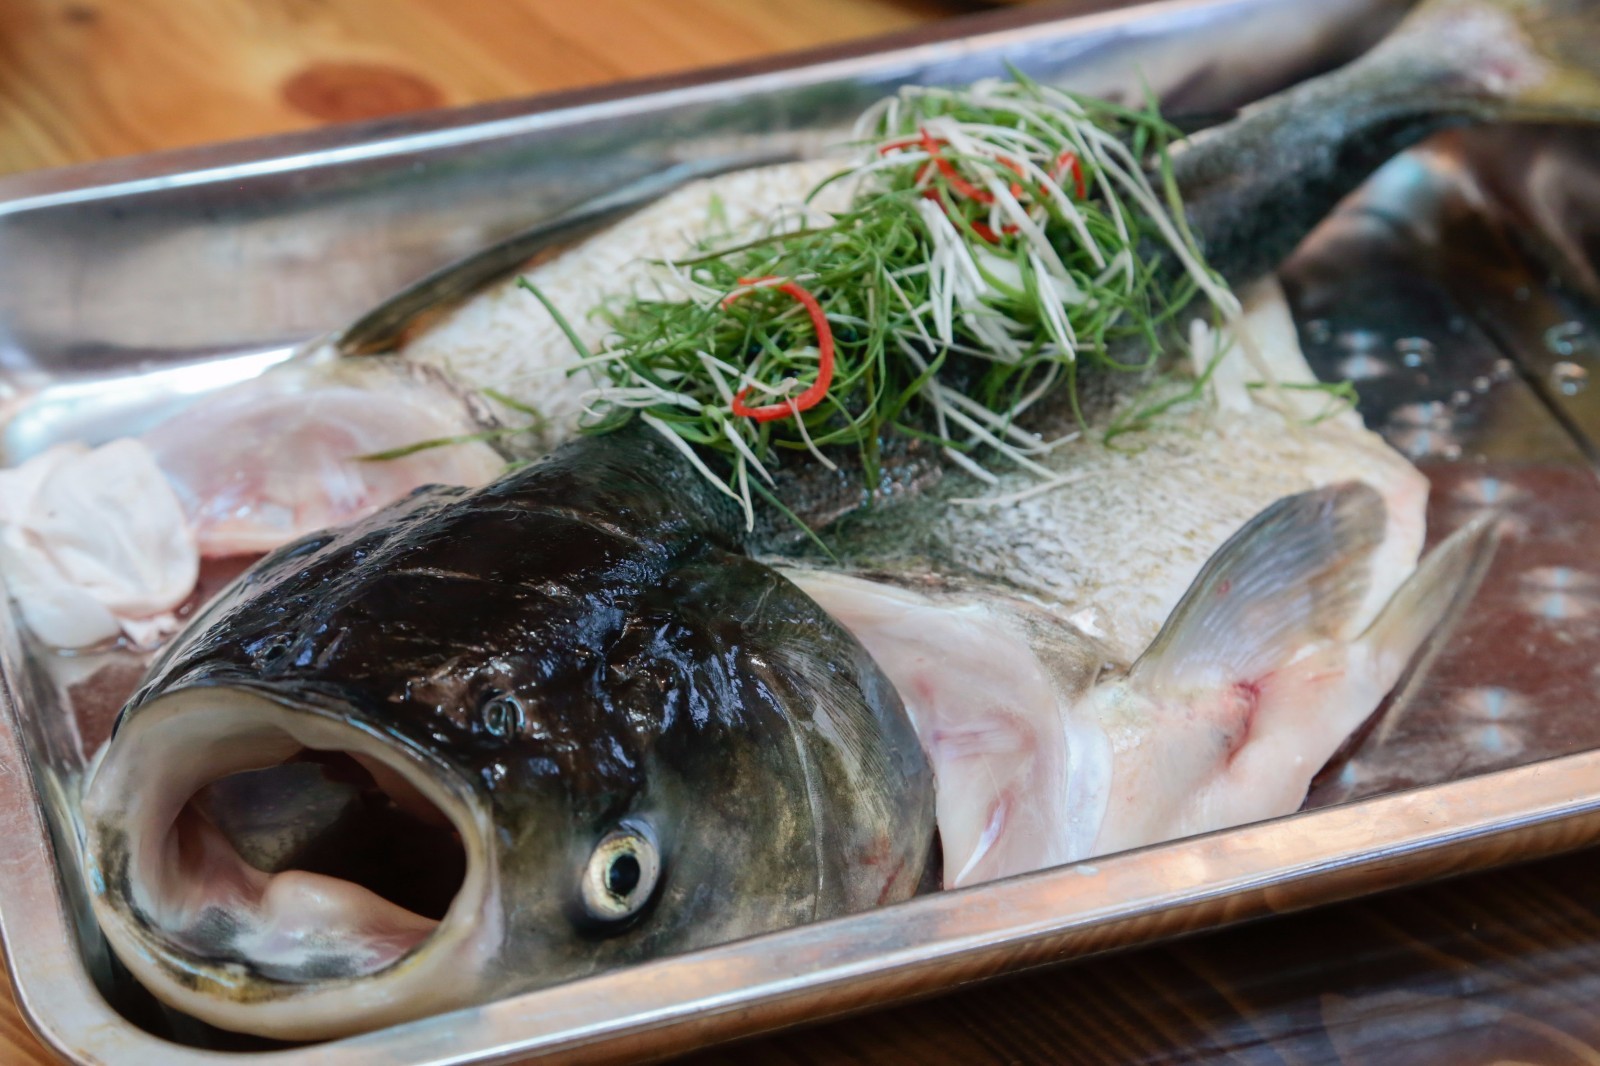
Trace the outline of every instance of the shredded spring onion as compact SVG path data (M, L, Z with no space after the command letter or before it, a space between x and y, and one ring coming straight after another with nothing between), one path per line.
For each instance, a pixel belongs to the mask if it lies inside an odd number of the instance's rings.
M849 206L830 216L808 206L661 265L657 296L635 296L599 310L611 331L600 352L579 351L599 386L589 393L583 429L605 432L637 416L674 443L753 519L750 468L770 484L766 462L783 451L803 452L832 467L824 448L855 447L871 484L878 483L878 443L890 432L935 439L949 459L990 484L997 480L976 455L997 456L1055 486L1062 476L1036 460L1054 445L1016 427L1016 418L1053 387L1075 390L1084 373L1147 371L1177 332L1167 328L1200 297L1219 322L1237 319L1239 302L1204 259L1186 224L1166 153L1173 131L1154 107L1128 108L1017 78L959 89L908 88L871 109L858 123L859 163L820 186L848 182ZM696 451L721 454L729 476L718 476ZM747 394L766 406L745 408Z

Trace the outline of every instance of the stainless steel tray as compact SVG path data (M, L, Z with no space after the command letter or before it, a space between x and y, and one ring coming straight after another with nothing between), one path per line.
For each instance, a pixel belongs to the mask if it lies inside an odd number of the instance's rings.
M77 781L141 666L131 653L61 658L38 653L7 614L0 625L0 929L22 1009L44 1040L76 1062L183 1063L231 1060L347 1063L484 1063L543 1053L561 1061L650 1056L937 991L965 981L1584 844L1600 834L1600 573L1591 548L1600 532L1600 396L1581 387L1595 359L1597 218L1600 142L1595 136L1534 129L1452 137L1397 161L1317 233L1285 271L1309 356L1325 374L1357 376L1366 417L1434 478L1434 537L1486 506L1511 501L1514 532L1473 612L1350 755L1329 768L1300 814L680 956L347 1040L294 1049L270 1048L207 1030L158 1008L119 975L82 904L75 815ZM134 429L196 394L251 374L434 266L570 204L680 160L821 144L865 103L901 82L964 82L1014 64L1033 75L1100 93L1129 93L1147 79L1178 113L1217 113L1352 55L1393 23L1402 0L1175 0L1072 17L1014 11L875 46L697 77L0 179L0 458L10 462L64 437L97 440Z

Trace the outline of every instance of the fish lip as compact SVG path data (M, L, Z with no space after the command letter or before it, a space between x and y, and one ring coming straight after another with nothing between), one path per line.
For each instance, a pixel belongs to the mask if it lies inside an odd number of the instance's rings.
M503 941L503 914L491 807L469 774L408 739L341 712L330 702L294 698L263 684L230 679L199 682L167 693L140 706L96 764L84 790L84 871L94 913L113 951L138 980L169 1005L220 1028L281 1039L316 1040L339 1037L470 1004L483 998L493 960ZM150 783L162 771L161 751L179 725L194 723L207 740L237 736L241 727L284 734L289 744L370 755L400 773L448 818L460 836L466 856L466 876L442 919L418 945L367 975L289 981L264 975L244 963L204 957L177 942L149 916L149 889L140 872L149 859L129 837L128 826L145 816L158 825L169 805L172 819L199 787L243 768L195 771L204 759L188 759L189 770L163 790ZM165 767L184 762L181 755L168 755Z

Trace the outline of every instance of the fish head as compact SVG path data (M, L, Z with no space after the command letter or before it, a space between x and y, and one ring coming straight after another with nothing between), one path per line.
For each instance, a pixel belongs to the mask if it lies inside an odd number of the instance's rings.
M328 1037L907 897L920 884L933 838L932 778L895 692L863 648L787 580L700 525L693 509L638 496L585 501L571 474L535 469L477 493L433 488L338 534L320 534L275 553L254 568L167 651L126 711L85 799L92 900L113 949L162 1000L222 1027L290 1039Z

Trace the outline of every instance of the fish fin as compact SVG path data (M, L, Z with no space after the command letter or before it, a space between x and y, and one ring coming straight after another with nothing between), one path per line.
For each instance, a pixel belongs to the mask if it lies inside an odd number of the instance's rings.
M1388 517L1380 493L1362 481L1343 482L1278 500L1251 520L1212 556L1154 640L1130 671L1129 682L1149 693L1184 692L1259 677L1286 663L1309 643L1340 637L1363 602L1369 583L1371 557L1382 541Z
M1490 121L1600 122L1600 5L1591 0L1428 0L1413 11L1378 55L1393 50L1395 63L1413 63L1423 56L1429 66L1444 64L1451 76L1434 80L1441 104L1459 93L1462 108Z
M1446 634L1480 588L1499 546L1504 526L1498 513L1489 511L1463 526L1428 554L1359 639L1371 648L1382 672L1403 684L1405 678L1421 676L1442 642L1431 638ZM1403 692L1393 703L1379 732L1386 733L1397 718L1393 710L1403 703Z
M1408 661L1425 639L1452 615L1459 612L1478 589L1498 548L1503 526L1499 513L1489 512L1475 518L1426 555L1418 567L1385 606L1360 639Z
M1370 649L1369 657L1390 693L1357 728L1346 737L1318 771L1311 785L1330 779L1367 744L1382 744L1405 715L1415 683L1424 677L1462 612L1478 591L1497 552L1504 527L1499 513L1490 511L1464 526L1428 554L1358 640Z
M1421 677L1441 635L1477 589L1491 560L1499 533L1493 519L1476 520L1445 541L1401 585L1369 626L1353 633L1387 513L1375 491L1355 482L1286 498L1264 511L1219 551L1191 588L1152 648L1136 663L1123 692L1110 688L1102 698L1107 712L1163 738L1160 745L1133 744L1118 755L1121 796L1113 794L1096 850L1114 850L1290 813L1302 803L1314 772L1331 758L1400 681L1396 704L1405 697L1404 679Z
M1274 270L1347 193L1390 158L1436 132L1465 123L1498 122L1600 123L1600 5L1594 0L1423 0L1389 36L1353 63L1246 108L1236 120L1188 138L1172 155L1173 177L1183 197L1191 227L1204 244L1208 261L1232 283L1250 280Z

